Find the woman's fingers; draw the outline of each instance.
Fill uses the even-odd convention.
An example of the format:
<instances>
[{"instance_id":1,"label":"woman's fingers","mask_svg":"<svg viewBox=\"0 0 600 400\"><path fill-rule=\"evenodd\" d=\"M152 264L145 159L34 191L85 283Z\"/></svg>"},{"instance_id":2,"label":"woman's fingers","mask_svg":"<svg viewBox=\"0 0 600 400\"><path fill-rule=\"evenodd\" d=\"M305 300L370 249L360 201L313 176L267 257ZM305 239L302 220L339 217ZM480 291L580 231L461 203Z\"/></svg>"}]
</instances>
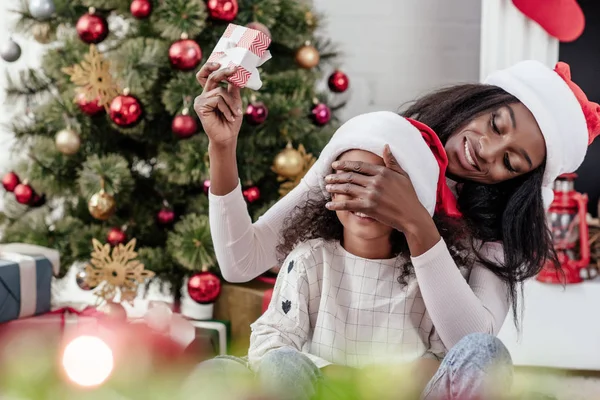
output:
<instances>
[{"instance_id":1,"label":"woman's fingers","mask_svg":"<svg viewBox=\"0 0 600 400\"><path fill-rule=\"evenodd\" d=\"M371 176L383 173L385 166L371 164L358 161L335 161L332 165L333 169L343 171L348 171Z\"/></svg>"},{"instance_id":2,"label":"woman's fingers","mask_svg":"<svg viewBox=\"0 0 600 400\"><path fill-rule=\"evenodd\" d=\"M350 183L345 183L341 184L326 184L326 190L331 194L341 194L351 196L357 198L364 198L367 192L366 188L362 186Z\"/></svg>"},{"instance_id":3,"label":"woman's fingers","mask_svg":"<svg viewBox=\"0 0 600 400\"><path fill-rule=\"evenodd\" d=\"M242 115L243 113L241 107L241 97L236 97L234 92L232 95L231 91L222 87L218 87L203 94L202 97L211 98L211 97L220 96L226 103L234 114Z\"/></svg>"},{"instance_id":4,"label":"woman's fingers","mask_svg":"<svg viewBox=\"0 0 600 400\"><path fill-rule=\"evenodd\" d=\"M345 184L350 183L355 184L366 187L372 179L367 176L363 175L359 173L351 172L342 172L344 173L331 174L325 177L325 182L329 184Z\"/></svg>"},{"instance_id":5,"label":"woman's fingers","mask_svg":"<svg viewBox=\"0 0 600 400\"><path fill-rule=\"evenodd\" d=\"M228 77L234 74L236 70L236 67L229 67L221 70L214 71L208 75L204 88L205 91L210 91L218 87L221 82L226 81Z\"/></svg>"},{"instance_id":6,"label":"woman's fingers","mask_svg":"<svg viewBox=\"0 0 600 400\"><path fill-rule=\"evenodd\" d=\"M196 75L196 78L199 83L202 87L204 87L209 76L212 73L220 68L220 64L218 63L211 62L203 65Z\"/></svg>"},{"instance_id":7,"label":"woman's fingers","mask_svg":"<svg viewBox=\"0 0 600 400\"><path fill-rule=\"evenodd\" d=\"M357 198L352 198L350 199L332 200L326 204L326 208L333 211L345 211L364 212L367 208L367 201L363 199Z\"/></svg>"},{"instance_id":8,"label":"woman's fingers","mask_svg":"<svg viewBox=\"0 0 600 400\"><path fill-rule=\"evenodd\" d=\"M215 95L211 97L199 97L194 107L196 111L199 115L206 115L218 110L227 120L231 121L235 121L235 117L234 113L231 109L227 103L224 98L219 95Z\"/></svg>"},{"instance_id":9,"label":"woman's fingers","mask_svg":"<svg viewBox=\"0 0 600 400\"><path fill-rule=\"evenodd\" d=\"M405 171L401 168L398 162L395 157L394 157L388 144L386 144L384 148L383 157L384 163L386 167L390 169L403 175L407 175Z\"/></svg>"}]
</instances>

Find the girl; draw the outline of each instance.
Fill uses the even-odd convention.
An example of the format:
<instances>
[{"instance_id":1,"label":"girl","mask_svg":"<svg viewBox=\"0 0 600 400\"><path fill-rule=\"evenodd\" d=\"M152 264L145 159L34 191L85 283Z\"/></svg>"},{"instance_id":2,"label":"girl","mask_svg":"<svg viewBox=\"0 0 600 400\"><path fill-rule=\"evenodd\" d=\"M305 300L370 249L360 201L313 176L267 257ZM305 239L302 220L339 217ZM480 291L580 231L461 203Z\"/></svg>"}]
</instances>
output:
<instances>
[{"instance_id":1,"label":"girl","mask_svg":"<svg viewBox=\"0 0 600 400\"><path fill-rule=\"evenodd\" d=\"M314 195L298 207L284 226L278 251L283 261L269 308L252 326L251 342L248 357L250 367L268 384L279 388L278 397L305 399L314 394L314 382L328 366L362 368L371 365L402 364L425 356L436 360L444 357L446 349L434 328L413 275L406 273L410 265L406 239L400 232L359 212L329 211L324 206L329 197L336 201L347 199L345 194L329 194L324 190L323 199ZM441 142L430 130L391 112L375 112L353 118L340 127L319 157L319 183L332 171L330 165L335 161L365 162L383 166L392 156L401 162L395 170L420 184L415 186L415 194L430 216L436 211L435 222L449 244L462 264L468 265L458 254L462 248L459 235L452 234L459 222L448 217L458 216L454 197L445 184L444 174L447 162ZM469 271L468 266L460 271L467 278ZM404 395L409 388L403 387Z\"/></svg>"},{"instance_id":2,"label":"girl","mask_svg":"<svg viewBox=\"0 0 600 400\"><path fill-rule=\"evenodd\" d=\"M436 360L444 357L446 349L436 332L427 311L414 276L405 273L409 264L407 242L400 232L361 213L327 210L324 206L329 196L338 201L348 196L340 194L329 195L325 189L324 177L332 172L330 165L335 161L362 161L384 166L384 160L393 157L401 161L396 170L421 184L415 186L415 193L429 214L435 216L436 226L444 233L450 233L460 221L450 218L459 216L453 194L447 188L444 177L447 160L441 143L434 133L416 122L405 119L391 112L375 112L353 118L340 127L318 158L321 193L307 196L306 201L295 210L282 231L283 239L278 248L283 263L269 308L252 326L253 331L248 356L248 365L275 394L277 398L307 399L314 394L314 385L323 368L328 366L362 368L370 365L399 364L425 356ZM219 358L211 362L221 369L228 370L246 364L245 359ZM456 251L456 257L464 266L468 262L457 255L462 246L458 235L448 234L445 241ZM468 266L460 271L468 277Z\"/></svg>"},{"instance_id":3,"label":"girl","mask_svg":"<svg viewBox=\"0 0 600 400\"><path fill-rule=\"evenodd\" d=\"M413 181L393 168L397 163L392 157L382 166L364 162L342 161L332 167L341 173L326 176L327 192L349 195L350 199L334 200L327 207L336 211L359 212L403 232L412 260L408 272L415 275L425 305L441 341L449 351L432 380L440 390L446 389L447 398L469 398L463 391L476 386L485 376L486 366L506 352L495 338L511 305L516 320L516 294L519 283L537 274L545 262L557 264L545 218L545 209L552 200L551 185L558 175L576 170L583 160L589 143L599 134L600 111L571 80L568 66L560 62L554 70L534 61L525 61L490 75L485 84L460 85L427 95L414 103L403 114L429 126L438 135L448 155L447 181L457 195L458 207L468 228L458 232L468 237L467 245L474 262L467 282L463 277L435 223L415 194ZM219 83L234 71L223 70L212 74L219 66L205 65L197 76L205 91L196 100L195 107L210 141L209 149L211 182L210 205L211 229L217 257L223 276L230 281L248 281L277 264L277 248L285 220L295 207L305 201L306 193L319 186L316 164L300 185L275 205L253 225L247 212L239 183L235 157L237 136L242 118L240 94L236 87L218 88Z\"/></svg>"}]
</instances>

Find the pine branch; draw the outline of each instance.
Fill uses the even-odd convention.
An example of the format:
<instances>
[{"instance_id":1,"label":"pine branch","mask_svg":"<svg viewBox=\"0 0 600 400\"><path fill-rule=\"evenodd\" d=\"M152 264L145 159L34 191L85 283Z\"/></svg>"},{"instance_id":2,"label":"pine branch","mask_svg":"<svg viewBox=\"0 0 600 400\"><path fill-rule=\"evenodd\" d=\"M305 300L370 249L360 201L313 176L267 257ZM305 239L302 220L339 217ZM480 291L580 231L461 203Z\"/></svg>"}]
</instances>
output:
<instances>
[{"instance_id":1,"label":"pine branch","mask_svg":"<svg viewBox=\"0 0 600 400\"><path fill-rule=\"evenodd\" d=\"M72 156L67 156L61 153L57 150L53 139L46 137L37 137L33 142L31 149L28 153L30 161L28 175L30 181L33 187L39 192L51 197L58 196L69 196L74 195L77 191L76 179L77 177L77 168L82 161L78 155Z\"/></svg>"},{"instance_id":2,"label":"pine branch","mask_svg":"<svg viewBox=\"0 0 600 400\"><path fill-rule=\"evenodd\" d=\"M209 225L208 217L204 215L189 214L176 224L172 233L170 233L167 242L167 250L177 263L190 270L200 270L204 267L210 267L214 265L215 261L214 250Z\"/></svg>"},{"instance_id":3,"label":"pine branch","mask_svg":"<svg viewBox=\"0 0 600 400\"><path fill-rule=\"evenodd\" d=\"M204 1L200 0L163 0L153 13L152 17L152 23L163 38L171 41L175 41L180 39L182 33L186 33L190 38L198 35L206 26L205 22L207 17Z\"/></svg>"},{"instance_id":4,"label":"pine branch","mask_svg":"<svg viewBox=\"0 0 600 400\"><path fill-rule=\"evenodd\" d=\"M251 22L259 22L268 27L271 27L277 24L277 19L281 11L281 0L241 0L239 3L239 11L237 15L235 23L241 25L245 25Z\"/></svg>"},{"instance_id":5,"label":"pine branch","mask_svg":"<svg viewBox=\"0 0 600 400\"><path fill-rule=\"evenodd\" d=\"M146 269L154 272L158 275L167 273L171 270L173 266L172 262L170 258L164 249L160 248L143 247L138 249L138 258L144 265Z\"/></svg>"},{"instance_id":6,"label":"pine branch","mask_svg":"<svg viewBox=\"0 0 600 400\"><path fill-rule=\"evenodd\" d=\"M194 99L201 89L196 79L195 75L185 72L176 72L173 77L164 88L162 96L162 102L168 113L174 115L182 111L186 102L191 111Z\"/></svg>"},{"instance_id":7,"label":"pine branch","mask_svg":"<svg viewBox=\"0 0 600 400\"><path fill-rule=\"evenodd\" d=\"M161 167L156 170L160 177L164 177L168 183L179 185L194 185L201 187L208 174L207 167L205 161L208 144L205 136L202 132L189 139L181 140L178 142L174 151L164 151L159 154L158 159L158 164Z\"/></svg>"},{"instance_id":8,"label":"pine branch","mask_svg":"<svg viewBox=\"0 0 600 400\"><path fill-rule=\"evenodd\" d=\"M127 162L121 155L113 154L101 157L95 155L91 155L82 166L82 169L79 174L78 182L81 195L85 198L89 198L95 193L101 190L101 183L103 178L105 186L104 188L106 192L117 197L127 197L131 192L134 184L129 166Z\"/></svg>"},{"instance_id":9,"label":"pine branch","mask_svg":"<svg viewBox=\"0 0 600 400\"><path fill-rule=\"evenodd\" d=\"M26 104L33 104L40 100L42 94L47 94L53 87L53 82L42 73L34 69L28 69L19 71L18 78L15 80L7 70L6 77L7 85L5 93L6 93L6 102L9 104L13 104L23 102Z\"/></svg>"},{"instance_id":10,"label":"pine branch","mask_svg":"<svg viewBox=\"0 0 600 400\"><path fill-rule=\"evenodd\" d=\"M111 58L114 62L112 66L113 75L118 79L123 88L127 87L141 99L146 100L148 96L159 79L161 70L169 67L167 54L168 50L167 44L163 40L143 38L128 39L117 51L113 53ZM147 104L147 101L142 101Z\"/></svg>"}]
</instances>

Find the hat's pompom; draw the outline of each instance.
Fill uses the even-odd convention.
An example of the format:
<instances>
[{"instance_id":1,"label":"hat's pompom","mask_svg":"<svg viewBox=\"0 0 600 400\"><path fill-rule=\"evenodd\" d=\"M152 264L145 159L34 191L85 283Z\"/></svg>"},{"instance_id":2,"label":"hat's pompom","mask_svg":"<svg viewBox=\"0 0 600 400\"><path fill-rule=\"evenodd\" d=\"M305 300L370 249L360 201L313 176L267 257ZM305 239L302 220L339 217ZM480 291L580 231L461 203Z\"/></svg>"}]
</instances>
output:
<instances>
[{"instance_id":1,"label":"hat's pompom","mask_svg":"<svg viewBox=\"0 0 600 400\"><path fill-rule=\"evenodd\" d=\"M570 66L563 62L558 62L555 68L555 72L565 81L576 97L583 110L587 125L589 137L588 144L591 144L596 137L600 135L600 105L597 103L589 101L587 97L581 88L571 80Z\"/></svg>"}]
</instances>

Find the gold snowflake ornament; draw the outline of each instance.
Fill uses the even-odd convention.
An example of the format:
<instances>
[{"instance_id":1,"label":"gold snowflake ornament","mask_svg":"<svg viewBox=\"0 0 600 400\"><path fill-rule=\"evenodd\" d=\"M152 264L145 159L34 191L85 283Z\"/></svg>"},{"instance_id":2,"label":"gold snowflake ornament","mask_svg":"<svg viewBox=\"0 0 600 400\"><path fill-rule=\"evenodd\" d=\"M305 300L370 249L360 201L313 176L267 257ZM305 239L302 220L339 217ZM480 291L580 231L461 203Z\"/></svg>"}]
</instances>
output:
<instances>
[{"instance_id":1,"label":"gold snowflake ornament","mask_svg":"<svg viewBox=\"0 0 600 400\"><path fill-rule=\"evenodd\" d=\"M286 177L278 176L278 182L283 182L280 186L278 193L282 198L298 185L309 169L313 166L317 159L310 153L307 154L305 147L301 143L298 147L298 151L302 156L304 160L304 167L301 173L292 180L288 180Z\"/></svg>"},{"instance_id":2,"label":"gold snowflake ornament","mask_svg":"<svg viewBox=\"0 0 600 400\"><path fill-rule=\"evenodd\" d=\"M137 294L138 285L144 282L145 280L154 276L154 272L146 270L144 270L144 265L137 259L137 254L134 250L136 243L136 239L132 239L127 245L120 244L113 248L111 254L111 248L109 244L103 244L93 238L93 246L94 250L91 254L91 262L86 267L86 284L91 287L95 287L95 295L107 301L112 301L119 290L121 297L121 302L125 301L132 303Z\"/></svg>"},{"instance_id":3,"label":"gold snowflake ornament","mask_svg":"<svg viewBox=\"0 0 600 400\"><path fill-rule=\"evenodd\" d=\"M110 73L110 63L97 49L95 45L90 45L90 50L84 57L84 61L78 64L68 67L62 69L63 72L70 76L71 81L80 87L80 91L84 94L87 101L91 101L98 99L99 104L103 106L107 111L111 101L118 95L118 88Z\"/></svg>"}]
</instances>

